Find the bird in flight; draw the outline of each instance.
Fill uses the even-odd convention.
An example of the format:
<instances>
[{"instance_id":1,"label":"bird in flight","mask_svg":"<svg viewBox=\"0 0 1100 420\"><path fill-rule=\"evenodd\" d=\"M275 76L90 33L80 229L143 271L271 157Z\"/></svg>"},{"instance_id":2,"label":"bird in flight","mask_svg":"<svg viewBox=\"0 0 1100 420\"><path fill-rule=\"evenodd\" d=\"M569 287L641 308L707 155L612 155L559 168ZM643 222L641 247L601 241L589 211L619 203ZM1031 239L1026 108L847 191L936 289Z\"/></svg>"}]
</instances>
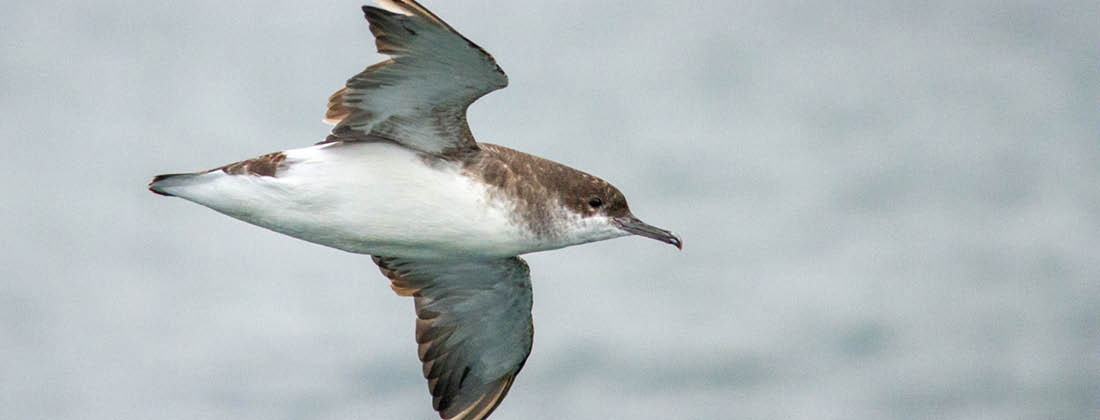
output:
<instances>
[{"instance_id":1,"label":"bird in flight","mask_svg":"<svg viewBox=\"0 0 1100 420\"><path fill-rule=\"evenodd\" d=\"M622 193L604 180L564 165L504 147L475 141L467 123L466 110L479 97L506 86L509 81L492 56L414 0L376 0L380 7L362 6L379 52L390 58L366 68L330 97L325 121L336 126L325 140L309 147L277 152L199 172L156 176L148 187L154 193L183 198L240 220L310 242L354 253L369 254L398 295L414 297L418 353L435 409L443 419L485 419L501 403L529 355L533 338L531 282L528 265L518 255L637 234L682 248L681 240L669 231L646 224L632 214Z\"/></svg>"}]
</instances>

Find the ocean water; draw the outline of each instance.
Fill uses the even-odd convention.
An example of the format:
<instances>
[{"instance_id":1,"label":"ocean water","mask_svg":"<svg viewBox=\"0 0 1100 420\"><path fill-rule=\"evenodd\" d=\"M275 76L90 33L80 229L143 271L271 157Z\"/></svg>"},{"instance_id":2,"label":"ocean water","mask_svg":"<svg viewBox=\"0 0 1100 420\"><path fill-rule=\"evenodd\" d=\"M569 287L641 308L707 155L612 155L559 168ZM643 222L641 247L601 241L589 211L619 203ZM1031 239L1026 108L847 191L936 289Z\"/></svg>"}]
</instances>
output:
<instances>
[{"instance_id":1,"label":"ocean water","mask_svg":"<svg viewBox=\"0 0 1100 420\"><path fill-rule=\"evenodd\" d=\"M495 56L512 80L509 88L486 96L469 110L477 138L544 156L601 176L625 191L637 216L682 235L684 251L641 238L627 238L527 256L534 277L536 334L533 354L494 418L887 419L1100 419L1100 43L1100 6L1095 2L700 2L509 2L424 0L427 6ZM320 4L266 1L165 3L111 0L94 2L5 2L0 24L0 134L3 138L0 225L8 244L0 255L0 419L264 419L435 418L415 354L411 300L396 297L368 258L296 241L144 189L152 174L202 169L323 139L326 97L362 68L380 59L355 1Z\"/></svg>"}]
</instances>

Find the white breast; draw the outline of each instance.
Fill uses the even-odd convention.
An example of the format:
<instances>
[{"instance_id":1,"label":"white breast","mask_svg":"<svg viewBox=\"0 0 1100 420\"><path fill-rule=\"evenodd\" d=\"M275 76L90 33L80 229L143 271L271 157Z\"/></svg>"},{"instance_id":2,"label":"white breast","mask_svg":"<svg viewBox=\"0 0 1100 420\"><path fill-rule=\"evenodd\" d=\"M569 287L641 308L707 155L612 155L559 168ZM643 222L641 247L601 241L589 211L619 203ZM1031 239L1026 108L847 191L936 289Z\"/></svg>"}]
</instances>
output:
<instances>
[{"instance_id":1,"label":"white breast","mask_svg":"<svg viewBox=\"0 0 1100 420\"><path fill-rule=\"evenodd\" d=\"M510 217L506 204L490 198L485 186L461 174L457 164L445 162L426 163L421 157L406 148L386 143L351 143L322 145L286 151L286 166L273 177L249 175L230 175L217 171L196 177L194 182L175 188L171 193L247 222L308 241L357 253L415 258L430 258L452 256L512 256L544 247Z\"/></svg>"}]
</instances>

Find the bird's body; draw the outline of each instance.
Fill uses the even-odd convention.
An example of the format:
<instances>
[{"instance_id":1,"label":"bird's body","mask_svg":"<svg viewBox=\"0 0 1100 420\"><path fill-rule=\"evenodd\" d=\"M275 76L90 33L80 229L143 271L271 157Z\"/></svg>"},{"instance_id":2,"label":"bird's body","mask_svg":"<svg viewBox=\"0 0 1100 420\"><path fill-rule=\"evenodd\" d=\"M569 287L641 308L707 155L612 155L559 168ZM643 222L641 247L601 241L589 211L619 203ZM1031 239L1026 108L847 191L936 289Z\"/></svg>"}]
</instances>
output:
<instances>
[{"instance_id":1,"label":"bird's body","mask_svg":"<svg viewBox=\"0 0 1100 420\"><path fill-rule=\"evenodd\" d=\"M484 167L507 168L517 163L507 157L520 156L566 173L572 168L496 145L486 145L478 154L461 161L438 159L388 141L368 142L327 143L270 154L196 174L169 175L157 182L156 192L180 197L249 223L307 241L355 253L424 259L437 258L501 258L626 235L622 230L586 229L584 221L560 212L557 223L538 229L521 216L534 212L529 203L513 199L506 186L484 183ZM535 181L534 188L547 189Z\"/></svg>"},{"instance_id":2,"label":"bird's body","mask_svg":"<svg viewBox=\"0 0 1100 420\"><path fill-rule=\"evenodd\" d=\"M369 143L331 143L282 152L285 158L272 176L239 176L216 170L196 176L175 186L162 188L164 192L190 200L241 220L304 240L356 253L379 255L399 255L417 258L444 258L460 256L511 256L532 245L522 243L525 236L520 228L508 218L503 203L493 198L485 187L462 175L461 164L443 161L427 166L413 150L385 142ZM465 240L475 236L479 241Z\"/></svg>"},{"instance_id":3,"label":"bird's body","mask_svg":"<svg viewBox=\"0 0 1100 420\"><path fill-rule=\"evenodd\" d=\"M149 186L154 193L184 198L240 220L310 242L355 253L370 254L397 294L415 298L417 349L436 409L444 419L484 419L500 404L529 355L533 337L531 284L528 266L518 255L634 234L681 246L680 239L668 231L645 224L632 215L620 190L597 177L542 158L499 146L476 142L466 122L465 109L479 97L507 85L507 78L489 54L412 0L376 0L384 8L362 7L381 52L392 57L356 75L330 98L326 121L336 126L326 140L309 147L278 152L200 172L156 176Z\"/></svg>"}]
</instances>

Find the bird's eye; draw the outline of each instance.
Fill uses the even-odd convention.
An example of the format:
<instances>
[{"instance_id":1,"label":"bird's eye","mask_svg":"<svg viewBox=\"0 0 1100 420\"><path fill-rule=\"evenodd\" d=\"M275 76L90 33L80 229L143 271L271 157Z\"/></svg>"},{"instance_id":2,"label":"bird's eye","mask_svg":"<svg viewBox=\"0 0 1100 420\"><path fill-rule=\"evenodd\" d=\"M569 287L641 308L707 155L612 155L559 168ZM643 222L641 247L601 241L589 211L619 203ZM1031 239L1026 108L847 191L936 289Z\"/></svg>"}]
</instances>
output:
<instances>
[{"instance_id":1,"label":"bird's eye","mask_svg":"<svg viewBox=\"0 0 1100 420\"><path fill-rule=\"evenodd\" d=\"M588 202L589 205L593 208L598 208L603 205L603 201L598 197L592 197Z\"/></svg>"}]
</instances>

